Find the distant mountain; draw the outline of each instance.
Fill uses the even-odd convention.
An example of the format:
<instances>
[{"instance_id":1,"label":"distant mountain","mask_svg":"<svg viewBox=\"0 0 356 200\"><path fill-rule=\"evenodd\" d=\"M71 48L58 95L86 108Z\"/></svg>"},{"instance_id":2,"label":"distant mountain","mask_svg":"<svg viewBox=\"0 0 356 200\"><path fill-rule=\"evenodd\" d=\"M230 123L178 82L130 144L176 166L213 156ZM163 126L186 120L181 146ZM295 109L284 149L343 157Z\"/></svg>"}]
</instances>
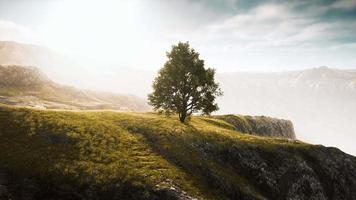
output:
<instances>
[{"instance_id":1,"label":"distant mountain","mask_svg":"<svg viewBox=\"0 0 356 200\"><path fill-rule=\"evenodd\" d=\"M323 67L305 70L289 72L273 73L242 73L244 72L218 74L218 78L225 92L225 96L220 101L230 104L221 111L225 113L224 109L233 107L235 109L242 110L245 112L277 112L282 113L287 109L303 104L309 108L316 108L313 106L323 106L320 104L327 104L328 109L324 110L334 109L337 112L343 110L348 105L350 106L355 104L356 94L356 71L348 70L340 70ZM260 107L262 102L266 106Z\"/></svg>"},{"instance_id":2,"label":"distant mountain","mask_svg":"<svg viewBox=\"0 0 356 200\"><path fill-rule=\"evenodd\" d=\"M324 144L338 146L349 152L356 154L356 148L351 139L356 137L356 70L343 70L333 69L326 67L320 67L306 70L275 73L246 73L242 72L218 74L218 79L224 91L224 96L218 100L221 106L220 113L239 113L255 115L266 115L290 119L295 126L298 138L311 142Z\"/></svg>"},{"instance_id":3,"label":"distant mountain","mask_svg":"<svg viewBox=\"0 0 356 200\"><path fill-rule=\"evenodd\" d=\"M39 108L64 109L109 109L129 111L146 111L150 109L145 100L131 95L124 95L86 90L82 90L72 87L58 84L52 81L37 68L32 67L14 66L0 66L0 103L21 106L27 106Z\"/></svg>"},{"instance_id":4,"label":"distant mountain","mask_svg":"<svg viewBox=\"0 0 356 200\"><path fill-rule=\"evenodd\" d=\"M55 64L54 60L60 60L58 54L54 52L47 48L35 45L25 44L9 41L0 41L0 55L1 65L14 65L14 64L18 65L43 66L47 65L44 63L51 64L49 63Z\"/></svg>"},{"instance_id":5,"label":"distant mountain","mask_svg":"<svg viewBox=\"0 0 356 200\"><path fill-rule=\"evenodd\" d=\"M130 69L111 65L89 58L75 58L62 54L43 46L26 44L9 41L0 41L0 65L36 66L47 75L52 80L62 84L67 84L82 88L111 92L118 92L124 94L131 94L146 98L148 92L151 88L151 84L155 74L155 72Z\"/></svg>"},{"instance_id":6,"label":"distant mountain","mask_svg":"<svg viewBox=\"0 0 356 200\"><path fill-rule=\"evenodd\" d=\"M42 71L51 77L52 80L59 81L63 83L64 80L68 80L72 81L76 78L71 75L76 75L76 72L80 72L80 64L76 61L70 58L43 46L25 44L9 41L0 41L0 65L6 66L7 65L33 66L40 67L41 71ZM83 69L81 73L84 73Z\"/></svg>"}]
</instances>

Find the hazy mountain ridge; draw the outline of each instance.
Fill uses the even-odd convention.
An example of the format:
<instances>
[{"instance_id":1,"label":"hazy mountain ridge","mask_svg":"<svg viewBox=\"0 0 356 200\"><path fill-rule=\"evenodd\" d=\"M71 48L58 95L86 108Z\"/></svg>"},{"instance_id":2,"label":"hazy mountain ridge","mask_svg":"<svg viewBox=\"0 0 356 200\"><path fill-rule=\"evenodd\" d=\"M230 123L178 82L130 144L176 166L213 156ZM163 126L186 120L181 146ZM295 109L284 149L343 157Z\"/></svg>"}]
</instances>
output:
<instances>
[{"instance_id":1,"label":"hazy mountain ridge","mask_svg":"<svg viewBox=\"0 0 356 200\"><path fill-rule=\"evenodd\" d=\"M18 87L35 86L33 87L39 86L43 84L54 84L45 74L41 72L39 68L28 66L1 66L0 64L0 78L1 76L0 84L4 87L11 87L18 86Z\"/></svg>"},{"instance_id":2,"label":"hazy mountain ridge","mask_svg":"<svg viewBox=\"0 0 356 200\"><path fill-rule=\"evenodd\" d=\"M0 102L6 103L11 105L26 106L41 108L72 109L106 109L123 110L146 111L150 109L145 100L139 98L131 95L123 95L85 90L80 90L73 87L60 85L52 81L37 68L33 67L13 66L0 66Z\"/></svg>"},{"instance_id":3,"label":"hazy mountain ridge","mask_svg":"<svg viewBox=\"0 0 356 200\"><path fill-rule=\"evenodd\" d=\"M351 101L356 98L356 73L345 70L339 70L323 67L306 70L292 72L276 73L242 73L220 74L218 78L225 92L225 96L219 100L226 105L222 106L222 113L227 108L249 113L252 112L272 112L276 113L281 112L287 107L290 109L299 105L308 106L320 105L321 104L331 102L329 108L335 109L336 113L342 110L345 106L349 108L355 108L350 105L356 105L355 101ZM233 104L238 104L235 106L230 106ZM250 100L250 104L246 100ZM264 102L265 106L262 105Z\"/></svg>"},{"instance_id":4,"label":"hazy mountain ridge","mask_svg":"<svg viewBox=\"0 0 356 200\"><path fill-rule=\"evenodd\" d=\"M88 72L83 67L84 64L79 62L77 60L62 54L43 46L28 44L24 44L16 42L10 41L0 41L0 65L6 66L7 65L32 66L39 67L42 72L49 76L51 80L64 84L75 85L80 87L82 85L77 85L85 81L78 79L78 73L84 77L88 76Z\"/></svg>"},{"instance_id":5,"label":"hazy mountain ridge","mask_svg":"<svg viewBox=\"0 0 356 200\"><path fill-rule=\"evenodd\" d=\"M343 149L355 154L356 150L350 139L356 136L356 124L353 122L356 121L356 87L356 74L354 70L340 70L323 67L297 71L273 73L248 73L242 72L218 74L218 79L224 92L225 96L219 99L221 107L220 113L240 113L254 115L267 115L292 120L299 139L305 140L310 142L319 143L330 145L343 146Z\"/></svg>"}]
</instances>

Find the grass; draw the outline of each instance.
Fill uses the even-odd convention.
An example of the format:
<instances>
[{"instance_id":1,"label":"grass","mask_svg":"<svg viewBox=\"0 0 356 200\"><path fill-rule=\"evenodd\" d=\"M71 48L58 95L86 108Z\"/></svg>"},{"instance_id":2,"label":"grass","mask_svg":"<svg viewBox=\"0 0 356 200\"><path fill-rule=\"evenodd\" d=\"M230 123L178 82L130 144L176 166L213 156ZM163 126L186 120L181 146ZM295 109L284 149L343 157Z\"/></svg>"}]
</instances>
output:
<instances>
[{"instance_id":1,"label":"grass","mask_svg":"<svg viewBox=\"0 0 356 200\"><path fill-rule=\"evenodd\" d=\"M313 146L299 141L291 142L286 139L262 137L240 133L234 130L234 126L226 121L217 118L203 117L193 117L189 123L185 124L180 123L175 117L166 117L153 113L122 113L106 111L88 112L54 111L37 110L21 108L14 108L0 105L0 165L10 170L18 177L27 176L35 177L44 184L49 182L61 190L65 190L69 193L80 188L94 188L108 195L114 193L119 195L118 199L130 198L141 199L153 199L163 191L168 190L172 187L185 192L193 197L208 199L226 199L246 196L255 199L262 199L266 197L266 193L261 185L256 182L236 160L242 150L254 150L274 153L282 149L292 150L302 148L313 148ZM62 189L64 184L69 184L71 189Z\"/></svg>"}]
</instances>

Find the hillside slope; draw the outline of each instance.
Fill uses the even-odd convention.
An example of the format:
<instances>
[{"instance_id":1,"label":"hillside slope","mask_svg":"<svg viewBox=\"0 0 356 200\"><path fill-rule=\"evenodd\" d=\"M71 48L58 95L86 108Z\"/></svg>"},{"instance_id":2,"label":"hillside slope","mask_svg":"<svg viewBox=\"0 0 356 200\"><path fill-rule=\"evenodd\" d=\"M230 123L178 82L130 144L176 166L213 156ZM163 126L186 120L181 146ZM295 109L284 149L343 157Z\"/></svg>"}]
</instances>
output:
<instances>
[{"instance_id":1,"label":"hillside slope","mask_svg":"<svg viewBox=\"0 0 356 200\"><path fill-rule=\"evenodd\" d=\"M0 106L0 197L15 199L167 199L326 199L356 199L356 158L346 154L335 148L311 145L298 141L249 135L237 132L234 124L212 117L193 117L189 124L182 124L175 118L168 118L154 114L105 112L81 112L37 110Z\"/></svg>"},{"instance_id":2,"label":"hillside slope","mask_svg":"<svg viewBox=\"0 0 356 200\"><path fill-rule=\"evenodd\" d=\"M32 67L14 66L0 66L0 102L13 105L35 107L40 108L63 109L104 109L144 111L150 110L150 108L145 101L146 100L130 95L123 95L85 90L80 90L76 88L58 84L52 81L37 68Z\"/></svg>"}]
</instances>

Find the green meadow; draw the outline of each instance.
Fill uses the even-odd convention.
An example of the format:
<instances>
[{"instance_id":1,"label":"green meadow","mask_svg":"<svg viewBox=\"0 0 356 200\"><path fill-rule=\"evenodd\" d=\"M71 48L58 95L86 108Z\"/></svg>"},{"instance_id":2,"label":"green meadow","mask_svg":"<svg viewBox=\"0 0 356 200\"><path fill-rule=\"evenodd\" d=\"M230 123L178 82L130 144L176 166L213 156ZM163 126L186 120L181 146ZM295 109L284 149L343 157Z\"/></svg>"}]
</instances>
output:
<instances>
[{"instance_id":1,"label":"green meadow","mask_svg":"<svg viewBox=\"0 0 356 200\"><path fill-rule=\"evenodd\" d=\"M209 199L222 199L241 195L253 198L262 198L266 194L254 179L253 174L246 173L243 166L236 166L236 156L241 152L256 151L283 155L301 149L315 148L313 146L302 142L283 139L256 136L235 131L233 126L220 118L224 117L192 117L188 123L182 124L173 116L169 117L153 113L128 113L105 111L50 111L0 106L0 162L3 167L11 171L14 179L21 177L34 177L40 187L49 187L59 195L88 195L88 190L95 188L95 193L109 197L114 194L121 198L152 199L170 195L171 190L194 197Z\"/></svg>"}]
</instances>

